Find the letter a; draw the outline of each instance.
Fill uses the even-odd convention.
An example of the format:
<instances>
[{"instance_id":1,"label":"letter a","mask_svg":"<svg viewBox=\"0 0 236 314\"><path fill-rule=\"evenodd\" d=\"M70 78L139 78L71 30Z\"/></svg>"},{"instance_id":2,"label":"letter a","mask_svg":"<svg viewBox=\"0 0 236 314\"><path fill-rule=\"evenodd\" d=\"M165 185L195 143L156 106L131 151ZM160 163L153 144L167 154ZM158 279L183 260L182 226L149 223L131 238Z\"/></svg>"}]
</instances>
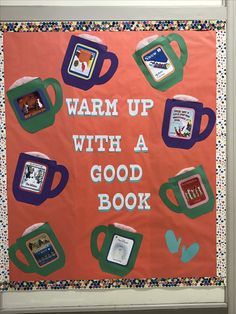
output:
<instances>
[{"instance_id":1,"label":"letter a","mask_svg":"<svg viewBox=\"0 0 236 314\"><path fill-rule=\"evenodd\" d=\"M135 146L134 151L138 153L139 152L148 152L148 148L145 143L145 141L143 135L139 135L138 141L136 147Z\"/></svg>"}]
</instances>

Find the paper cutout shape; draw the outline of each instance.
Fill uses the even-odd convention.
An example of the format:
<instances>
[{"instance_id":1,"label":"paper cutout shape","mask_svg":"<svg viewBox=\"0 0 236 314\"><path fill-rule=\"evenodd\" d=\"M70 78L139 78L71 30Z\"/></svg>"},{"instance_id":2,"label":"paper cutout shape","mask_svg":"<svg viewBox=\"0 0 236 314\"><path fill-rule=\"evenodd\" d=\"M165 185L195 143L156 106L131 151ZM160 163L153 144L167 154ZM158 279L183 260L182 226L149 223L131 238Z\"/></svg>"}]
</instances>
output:
<instances>
[{"instance_id":1,"label":"paper cutout shape","mask_svg":"<svg viewBox=\"0 0 236 314\"><path fill-rule=\"evenodd\" d=\"M13 193L17 201L19 201L36 205L39 205L44 202L47 198L51 198L55 197L60 194L65 187L68 181L69 175L68 170L63 166L57 164L55 160L49 160L46 155L46 159L44 154L37 153L32 155L32 153L20 153L13 181ZM56 172L58 172L62 175L60 181L56 187L52 189L53 180Z\"/></svg>"},{"instance_id":2,"label":"paper cutout shape","mask_svg":"<svg viewBox=\"0 0 236 314\"><path fill-rule=\"evenodd\" d=\"M177 253L179 249L180 244L182 239L181 238L177 239L173 231L172 230L168 230L165 234L165 240L169 251L174 254L175 253Z\"/></svg>"},{"instance_id":3,"label":"paper cutout shape","mask_svg":"<svg viewBox=\"0 0 236 314\"><path fill-rule=\"evenodd\" d=\"M91 238L90 245L92 254L99 262L100 267L102 271L120 276L125 276L133 269L141 244L143 238L142 234L137 233L123 227L122 229L110 224L111 225L106 226L102 225L95 228L92 233ZM105 238L103 242L102 246L100 250L98 248L97 241L98 237L101 233L105 233Z\"/></svg>"},{"instance_id":4,"label":"paper cutout shape","mask_svg":"<svg viewBox=\"0 0 236 314\"><path fill-rule=\"evenodd\" d=\"M209 108L204 108L202 103L199 102L178 100L179 99L167 99L165 109L163 120L162 131L162 137L166 145L170 147L186 149L190 149L196 142L201 141L207 138L211 133L213 129L215 124L216 118L215 114L213 110ZM207 114L208 118L208 123L204 131L200 132L202 116Z\"/></svg>"},{"instance_id":5,"label":"paper cutout shape","mask_svg":"<svg viewBox=\"0 0 236 314\"><path fill-rule=\"evenodd\" d=\"M60 244L56 236L51 227L48 223L44 223L39 225L35 230L24 233L21 237L16 240L16 243L9 247L9 255L10 259L18 268L24 272L29 273L36 273L41 275L46 276L56 271L64 266L65 262L65 255L63 249ZM18 249L22 253L27 261L27 264L23 263L17 256Z\"/></svg>"},{"instance_id":6,"label":"paper cutout shape","mask_svg":"<svg viewBox=\"0 0 236 314\"><path fill-rule=\"evenodd\" d=\"M176 34L170 34L167 36L161 36L155 39L150 42L148 42L146 46L136 51L133 56L137 64L152 87L159 90L164 91L176 84L183 79L183 69L187 61L188 55L187 48L186 44L184 40L180 35ZM174 50L171 46L171 41L176 41L180 49L181 54L179 59Z\"/></svg>"},{"instance_id":7,"label":"paper cutout shape","mask_svg":"<svg viewBox=\"0 0 236 314\"><path fill-rule=\"evenodd\" d=\"M187 249L186 246L183 246L182 248L182 252L181 261L184 263L190 262L197 254L199 251L200 247L198 243L195 243L191 244Z\"/></svg>"},{"instance_id":8,"label":"paper cutout shape","mask_svg":"<svg viewBox=\"0 0 236 314\"><path fill-rule=\"evenodd\" d=\"M65 83L72 86L85 90L89 89L95 85L105 84L106 82L110 80L116 71L118 66L118 58L114 53L107 51L107 46L80 36L76 36L72 35L65 55L61 70L62 76ZM110 60L111 63L109 68L106 73L100 76L103 64L106 59Z\"/></svg>"},{"instance_id":9,"label":"paper cutout shape","mask_svg":"<svg viewBox=\"0 0 236 314\"><path fill-rule=\"evenodd\" d=\"M50 126L54 124L55 119L55 115L60 109L62 105L63 100L63 96L62 91L60 84L56 79L52 78L48 78L44 80L40 78L32 78L28 77L17 80L7 92L7 96L12 107L15 113L16 117L22 128L31 133L34 133L45 128ZM55 101L54 106L51 100L47 91L48 86L52 86L54 90L55 94Z\"/></svg>"},{"instance_id":10,"label":"paper cutout shape","mask_svg":"<svg viewBox=\"0 0 236 314\"><path fill-rule=\"evenodd\" d=\"M206 175L204 170L202 166L197 167L192 169L168 179L168 183L164 183L160 188L159 194L162 200L167 207L171 210L177 213L182 213L191 218L196 218L213 210L214 208L214 195L209 183ZM167 193L168 188L173 191L177 202L177 204L175 204L168 198Z\"/></svg>"},{"instance_id":11,"label":"paper cutout shape","mask_svg":"<svg viewBox=\"0 0 236 314\"><path fill-rule=\"evenodd\" d=\"M177 241L177 239L173 231L172 230L168 230L165 234L165 240L169 251L173 254L177 253L179 250L180 244L182 240L180 237ZM182 246L182 254L180 260L184 263L190 262L197 254L199 251L200 247L198 243L192 243L187 249L185 245Z\"/></svg>"}]
</instances>

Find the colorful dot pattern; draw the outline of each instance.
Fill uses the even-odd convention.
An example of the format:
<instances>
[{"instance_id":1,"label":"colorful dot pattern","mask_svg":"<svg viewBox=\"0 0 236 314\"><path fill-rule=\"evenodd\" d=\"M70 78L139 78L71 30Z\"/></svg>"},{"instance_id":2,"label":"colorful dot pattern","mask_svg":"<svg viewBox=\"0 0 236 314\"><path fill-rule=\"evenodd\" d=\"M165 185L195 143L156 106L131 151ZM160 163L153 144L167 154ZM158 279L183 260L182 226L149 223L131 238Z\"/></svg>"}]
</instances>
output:
<instances>
[{"instance_id":1,"label":"colorful dot pattern","mask_svg":"<svg viewBox=\"0 0 236 314\"><path fill-rule=\"evenodd\" d=\"M0 291L48 290L89 289L95 289L99 288L106 289L135 288L172 287L205 286L225 286L226 282L226 30L226 22L221 20L185 20L179 21L169 20L161 21L63 21L31 22L14 22L0 23ZM109 279L99 280L65 280L51 281L47 280L30 282L22 281L9 281L8 233L6 174L6 138L5 115L4 84L3 59L3 32L75 32L73 31L153 31L178 30L207 31L212 30L216 31L217 59L217 109L216 113L217 117L216 170L216 186L217 190L216 201L217 263L217 277L183 278L167 278L119 279L113 280Z\"/></svg>"},{"instance_id":2,"label":"colorful dot pattern","mask_svg":"<svg viewBox=\"0 0 236 314\"><path fill-rule=\"evenodd\" d=\"M0 32L0 282L7 281L9 280L9 268L8 245L8 228L7 205L7 185L6 181L7 177L6 172L6 137L5 114L5 110L4 87L4 70L3 63L4 65L3 52L3 34L4 33Z\"/></svg>"},{"instance_id":3,"label":"colorful dot pattern","mask_svg":"<svg viewBox=\"0 0 236 314\"><path fill-rule=\"evenodd\" d=\"M143 21L58 21L36 22L16 22L0 23L0 31L7 32L44 32L63 31L61 32L71 31L71 32L80 30L81 31L152 31L159 30L157 31L172 30L192 30L196 31L211 30L224 30L226 25L225 26L225 21L219 20L211 20L213 21L205 20L170 20L148 21Z\"/></svg>"},{"instance_id":4,"label":"colorful dot pattern","mask_svg":"<svg viewBox=\"0 0 236 314\"><path fill-rule=\"evenodd\" d=\"M217 256L217 275L226 278L226 30L220 30L216 32L217 58L217 86L216 109L216 192L217 190L216 199L216 212Z\"/></svg>"},{"instance_id":5,"label":"colorful dot pattern","mask_svg":"<svg viewBox=\"0 0 236 314\"><path fill-rule=\"evenodd\" d=\"M143 288L166 287L179 287L202 286L224 286L224 282L223 278L217 277L213 277L209 278L205 277L195 278L189 278L172 278L166 279L166 278L132 279L121 279L113 280L109 279L99 280L78 280L42 281L27 282L25 281L13 281L9 283L2 283L1 286L2 291L9 291L42 290L56 290L61 289L65 290L74 289L111 289L134 288Z\"/></svg>"}]
</instances>

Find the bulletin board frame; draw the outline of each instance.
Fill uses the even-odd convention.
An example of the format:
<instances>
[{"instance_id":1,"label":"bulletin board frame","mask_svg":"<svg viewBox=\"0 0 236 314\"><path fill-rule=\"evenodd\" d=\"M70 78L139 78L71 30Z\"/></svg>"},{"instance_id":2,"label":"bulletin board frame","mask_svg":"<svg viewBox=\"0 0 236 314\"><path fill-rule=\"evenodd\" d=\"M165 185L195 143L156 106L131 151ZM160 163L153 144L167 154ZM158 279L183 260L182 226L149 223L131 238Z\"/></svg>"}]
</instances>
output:
<instances>
[{"instance_id":1,"label":"bulletin board frame","mask_svg":"<svg viewBox=\"0 0 236 314\"><path fill-rule=\"evenodd\" d=\"M206 303L202 305L205 306L209 306L213 304L216 306L217 306L221 305L220 306L224 305L225 307L226 303L227 302L221 302L220 304L214 303L216 302L208 303L208 305L206 301ZM166 305L162 305L158 304L160 305L153 305L152 304L153 308L163 307L163 306L168 308L169 307L166 303ZM216 11L213 11L212 15L216 14L217 15ZM230 185L234 183L230 181L229 183L229 186L232 186ZM232 139L231 137L229 140L229 143L231 143ZM230 202L232 202L232 195L229 201ZM186 308L187 307L190 306L186 304ZM232 110L231 106L229 104L229 106L231 109ZM230 152L229 156L230 156L232 152ZM127 307L124 308L129 308L128 304ZM231 162L233 161L231 158ZM198 306L197 304L194 306ZM231 134L229 137L232 136ZM173 305L172 303L171 308ZM181 305L184 307L185 307L185 306ZM109 307L110 306L106 307L109 308ZM222 15L222 10L221 13ZM230 91L229 94L230 96ZM233 122L228 122L231 123ZM231 133L230 131L229 133ZM228 179L230 180L230 178ZM30 17L30 14L29 15ZM230 144L229 145L230 147ZM231 179L232 181L232 178Z\"/></svg>"}]
</instances>

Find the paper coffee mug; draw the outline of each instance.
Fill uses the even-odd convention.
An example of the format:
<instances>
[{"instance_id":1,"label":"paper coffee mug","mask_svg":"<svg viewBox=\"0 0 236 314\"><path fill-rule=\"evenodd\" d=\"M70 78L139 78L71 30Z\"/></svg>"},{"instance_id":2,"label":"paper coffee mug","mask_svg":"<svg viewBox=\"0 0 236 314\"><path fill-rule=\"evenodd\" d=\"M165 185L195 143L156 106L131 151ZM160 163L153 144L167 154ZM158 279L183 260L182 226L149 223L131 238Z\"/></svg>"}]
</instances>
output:
<instances>
[{"instance_id":1,"label":"paper coffee mug","mask_svg":"<svg viewBox=\"0 0 236 314\"><path fill-rule=\"evenodd\" d=\"M216 119L215 113L212 109L204 107L203 104L197 101L193 101L176 99L167 99L165 106L165 110L163 119L162 132L162 137L166 145L170 147L186 149L190 149L195 143L203 140L207 138L211 133L214 127ZM201 133L201 122L204 115L208 116L208 121L207 125Z\"/></svg>"},{"instance_id":2,"label":"paper coffee mug","mask_svg":"<svg viewBox=\"0 0 236 314\"><path fill-rule=\"evenodd\" d=\"M196 218L213 210L214 208L214 195L209 183L206 175L204 170L202 166L199 166L195 168L189 168L185 169L175 176L169 179L168 182L163 184L160 188L159 194L161 199L168 208L173 211L177 213L182 213L191 218ZM177 203L177 205L171 201L167 195L167 190L173 190Z\"/></svg>"},{"instance_id":3,"label":"paper coffee mug","mask_svg":"<svg viewBox=\"0 0 236 314\"><path fill-rule=\"evenodd\" d=\"M63 165L58 165L56 161L50 159L45 155L41 153L33 152L27 153L21 153L18 160L13 181L13 193L16 200L30 204L39 205L44 202L48 198L52 198L58 196L62 191L65 187L68 181L69 175L68 171ZM52 188L53 181L56 171L61 175L60 181L56 187Z\"/></svg>"},{"instance_id":4,"label":"paper coffee mug","mask_svg":"<svg viewBox=\"0 0 236 314\"><path fill-rule=\"evenodd\" d=\"M143 238L142 234L137 233L135 230L123 225L118 224L110 225L106 226L102 225L95 228L92 233L90 243L92 254L99 262L100 267L104 273L105 272L110 273L119 276L125 276L133 269L141 244ZM99 250L97 241L99 236L102 232L105 236L105 237L101 248Z\"/></svg>"},{"instance_id":5,"label":"paper coffee mug","mask_svg":"<svg viewBox=\"0 0 236 314\"><path fill-rule=\"evenodd\" d=\"M183 79L183 73L184 67L187 61L188 56L187 47L183 37L179 35L174 33L166 36L162 36L155 38L152 36L151 41L145 39L147 43L144 47L140 48L140 42L136 51L133 55L133 57L142 72L152 87L161 91L165 91L169 88L176 84ZM174 41L177 42L180 50L180 57L178 57L175 51L170 44Z\"/></svg>"},{"instance_id":6,"label":"paper coffee mug","mask_svg":"<svg viewBox=\"0 0 236 314\"><path fill-rule=\"evenodd\" d=\"M56 114L60 109L62 105L63 100L62 91L60 84L56 79L52 78L48 78L44 80L40 78L25 77L16 81L10 88L7 92L7 96L16 116L16 117L23 129L31 133L35 133L42 129L48 127L54 123ZM55 96L55 101L54 106L48 94L47 89L50 85L54 90Z\"/></svg>"},{"instance_id":7,"label":"paper coffee mug","mask_svg":"<svg viewBox=\"0 0 236 314\"><path fill-rule=\"evenodd\" d=\"M96 85L103 84L110 80L116 71L118 66L118 60L116 55L112 52L107 51L107 46L104 45L97 37L89 35L84 35L76 36L72 35L64 58L61 71L64 82L69 85L79 88L83 90L87 90ZM101 73L105 59L110 61L110 66L106 73L102 74Z\"/></svg>"},{"instance_id":8,"label":"paper coffee mug","mask_svg":"<svg viewBox=\"0 0 236 314\"><path fill-rule=\"evenodd\" d=\"M51 227L48 223L40 223L32 226L25 230L22 236L18 238L14 244L9 247L9 256L11 261L22 271L28 273L36 273L43 276L46 276L56 271L64 266L65 262L65 255L63 249ZM28 263L21 261L17 255L17 251L21 251L21 252Z\"/></svg>"}]
</instances>

